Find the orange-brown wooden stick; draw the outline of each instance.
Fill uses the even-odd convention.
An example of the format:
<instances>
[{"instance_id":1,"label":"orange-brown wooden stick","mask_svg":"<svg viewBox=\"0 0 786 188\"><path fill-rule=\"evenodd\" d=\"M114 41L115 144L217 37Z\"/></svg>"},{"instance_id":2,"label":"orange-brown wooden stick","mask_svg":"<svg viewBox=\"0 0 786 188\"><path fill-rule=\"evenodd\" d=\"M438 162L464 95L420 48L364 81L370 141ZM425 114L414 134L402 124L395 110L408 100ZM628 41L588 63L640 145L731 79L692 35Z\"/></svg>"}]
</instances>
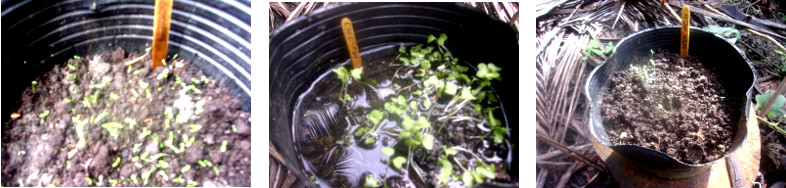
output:
<instances>
[{"instance_id":1,"label":"orange-brown wooden stick","mask_svg":"<svg viewBox=\"0 0 786 188\"><path fill-rule=\"evenodd\" d=\"M354 68L361 68L362 66L362 62L361 58L359 54L359 49L356 40L354 30L351 23L350 19L345 17L341 21L341 25L343 32L349 51L352 62Z\"/></svg>"},{"instance_id":2,"label":"orange-brown wooden stick","mask_svg":"<svg viewBox=\"0 0 786 188\"><path fill-rule=\"evenodd\" d=\"M173 0L155 0L154 25L153 39L152 54L152 68L153 70L157 67L162 65L165 60L167 52L170 24Z\"/></svg>"},{"instance_id":3,"label":"orange-brown wooden stick","mask_svg":"<svg viewBox=\"0 0 786 188\"><path fill-rule=\"evenodd\" d=\"M690 27L689 29L690 21L690 10L688 6L684 6L682 9L682 16L681 14L682 20L681 30L680 47L680 55L683 59L688 57L689 45Z\"/></svg>"}]
</instances>

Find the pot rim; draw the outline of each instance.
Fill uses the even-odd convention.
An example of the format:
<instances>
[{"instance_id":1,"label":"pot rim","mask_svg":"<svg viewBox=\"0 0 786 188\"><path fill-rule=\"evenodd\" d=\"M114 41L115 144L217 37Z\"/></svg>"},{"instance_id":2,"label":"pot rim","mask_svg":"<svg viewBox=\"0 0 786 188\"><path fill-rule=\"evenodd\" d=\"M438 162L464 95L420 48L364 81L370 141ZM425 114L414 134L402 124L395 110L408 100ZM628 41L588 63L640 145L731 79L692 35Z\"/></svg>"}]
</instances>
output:
<instances>
[{"instance_id":1,"label":"pot rim","mask_svg":"<svg viewBox=\"0 0 786 188\"><path fill-rule=\"evenodd\" d=\"M590 101L599 100L601 99L593 99L590 93L591 87L590 89L591 84L589 84L596 73L604 66L608 66L609 60L615 57L618 50L617 48L623 44L632 40L634 37L659 30L681 28L681 25L673 25L669 26L661 26L649 28L629 35L622 39L618 43L614 48L609 58L592 70L589 75L584 87L585 94L590 102L591 107L595 105ZM711 161L695 164L686 163L662 152L654 150L637 145L613 145L602 142L592 127L590 121L590 128L592 138L597 140L602 144L612 149L613 151L616 146L634 147L659 153L680 164L689 167L695 167L693 168L703 167L717 162L735 153L744 144L740 144L728 150L720 157ZM692 34L696 31L708 33L712 33L716 37L723 40L727 44L735 49L747 63L753 75L753 80L747 90L747 102L743 104L745 107L744 111L746 119L748 118L750 102L750 97L756 81L755 69L743 52L738 47L718 35L701 28L692 26L690 27ZM746 134L740 143L745 143L748 139Z\"/></svg>"}]
</instances>

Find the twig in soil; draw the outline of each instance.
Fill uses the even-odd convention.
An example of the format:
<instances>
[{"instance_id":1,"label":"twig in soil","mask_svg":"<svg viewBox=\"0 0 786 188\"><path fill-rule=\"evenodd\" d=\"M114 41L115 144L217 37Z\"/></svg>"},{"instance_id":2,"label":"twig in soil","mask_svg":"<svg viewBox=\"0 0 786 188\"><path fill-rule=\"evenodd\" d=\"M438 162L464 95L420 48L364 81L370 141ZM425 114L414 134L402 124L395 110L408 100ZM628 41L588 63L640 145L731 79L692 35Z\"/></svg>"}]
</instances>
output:
<instances>
[{"instance_id":1,"label":"twig in soil","mask_svg":"<svg viewBox=\"0 0 786 188\"><path fill-rule=\"evenodd\" d=\"M146 53L138 57L124 63L124 65L131 65L140 61L149 54L149 53L150 52Z\"/></svg>"},{"instance_id":2,"label":"twig in soil","mask_svg":"<svg viewBox=\"0 0 786 188\"><path fill-rule=\"evenodd\" d=\"M551 146L560 150L561 150L566 153L570 153L571 155L572 156L591 166L599 171L606 173L608 172L606 169L592 162L586 158L573 151L566 147L548 138L542 136L536 133L536 138Z\"/></svg>"}]
</instances>

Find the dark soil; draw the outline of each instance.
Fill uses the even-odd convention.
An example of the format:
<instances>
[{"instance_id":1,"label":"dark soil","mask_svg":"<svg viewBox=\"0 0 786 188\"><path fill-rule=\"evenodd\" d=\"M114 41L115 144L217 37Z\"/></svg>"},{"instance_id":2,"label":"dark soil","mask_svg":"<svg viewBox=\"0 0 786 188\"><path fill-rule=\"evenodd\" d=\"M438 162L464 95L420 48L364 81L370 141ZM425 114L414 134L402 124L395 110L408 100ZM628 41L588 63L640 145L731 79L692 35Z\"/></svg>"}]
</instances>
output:
<instances>
[{"instance_id":1,"label":"dark soil","mask_svg":"<svg viewBox=\"0 0 786 188\"><path fill-rule=\"evenodd\" d=\"M70 59L37 79L37 83L24 91L21 97L21 106L11 117L2 127L2 186L9 186L136 186L250 186L250 131L249 112L241 110L243 102L233 97L226 88L221 87L223 82L203 77L201 71L180 59L169 62L169 67L159 67L151 73L149 56L129 67L123 64L142 54L128 54L120 48L107 54ZM113 121L121 126L115 138L109 133ZM164 70L171 70L167 78L157 79ZM84 144L80 146L78 132L83 132Z\"/></svg>"},{"instance_id":2,"label":"dark soil","mask_svg":"<svg viewBox=\"0 0 786 188\"><path fill-rule=\"evenodd\" d=\"M683 60L677 54L659 52L653 55L654 63L649 61L651 57L634 57L634 66L615 72L609 81L609 90L604 94L602 109L604 121L611 143L622 145L636 145L662 152L686 163L695 164L711 161L719 158L728 150L736 129L735 123L731 115L738 114L734 100L726 96L717 76L693 57Z\"/></svg>"}]
</instances>

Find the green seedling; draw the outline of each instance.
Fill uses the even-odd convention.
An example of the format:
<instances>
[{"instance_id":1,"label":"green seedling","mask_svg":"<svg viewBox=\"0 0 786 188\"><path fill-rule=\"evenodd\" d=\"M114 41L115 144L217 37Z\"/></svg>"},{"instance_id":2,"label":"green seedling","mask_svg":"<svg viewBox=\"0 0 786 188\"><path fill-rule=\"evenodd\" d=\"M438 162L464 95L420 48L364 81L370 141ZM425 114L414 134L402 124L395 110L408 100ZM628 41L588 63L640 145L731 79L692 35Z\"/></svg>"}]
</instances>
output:
<instances>
[{"instance_id":1,"label":"green seedling","mask_svg":"<svg viewBox=\"0 0 786 188\"><path fill-rule=\"evenodd\" d=\"M188 181L187 187L196 187L194 186L198 185L198 183L194 181L190 180L186 180Z\"/></svg>"},{"instance_id":2,"label":"green seedling","mask_svg":"<svg viewBox=\"0 0 786 188\"><path fill-rule=\"evenodd\" d=\"M190 170L191 168L191 166L189 165L185 165L187 166L182 167L180 171L183 175L184 174Z\"/></svg>"},{"instance_id":3,"label":"green seedling","mask_svg":"<svg viewBox=\"0 0 786 188\"><path fill-rule=\"evenodd\" d=\"M399 157L394 158L392 162L393 166L397 168L395 169L401 169L403 164L407 162L406 158L405 158L401 156L397 156Z\"/></svg>"},{"instance_id":4,"label":"green seedling","mask_svg":"<svg viewBox=\"0 0 786 188\"><path fill-rule=\"evenodd\" d=\"M97 123L102 121L101 120L106 116L110 114L107 112L103 112L97 116L96 117L93 121L93 123Z\"/></svg>"},{"instance_id":5,"label":"green seedling","mask_svg":"<svg viewBox=\"0 0 786 188\"><path fill-rule=\"evenodd\" d=\"M111 183L109 184L113 186L117 184L117 180L113 179L108 179L108 182Z\"/></svg>"},{"instance_id":6,"label":"green seedling","mask_svg":"<svg viewBox=\"0 0 786 188\"><path fill-rule=\"evenodd\" d=\"M215 172L216 176L220 175L220 172L217 166L213 166L213 171Z\"/></svg>"},{"instance_id":7,"label":"green seedling","mask_svg":"<svg viewBox=\"0 0 786 188\"><path fill-rule=\"evenodd\" d=\"M152 173L156 171L156 167L154 166L152 166L149 170L142 173L143 184L146 185L150 182L149 181L150 175L152 175Z\"/></svg>"},{"instance_id":8,"label":"green seedling","mask_svg":"<svg viewBox=\"0 0 786 188\"><path fill-rule=\"evenodd\" d=\"M232 132L236 133L237 131L236 125L234 124L231 125L232 131Z\"/></svg>"},{"instance_id":9,"label":"green seedling","mask_svg":"<svg viewBox=\"0 0 786 188\"><path fill-rule=\"evenodd\" d=\"M134 174L132 174L130 178L134 184L138 184L137 175L135 172Z\"/></svg>"},{"instance_id":10,"label":"green seedling","mask_svg":"<svg viewBox=\"0 0 786 188\"><path fill-rule=\"evenodd\" d=\"M174 183L184 183L185 181L186 180L181 177L176 177L178 178L173 178L172 181Z\"/></svg>"},{"instance_id":11,"label":"green seedling","mask_svg":"<svg viewBox=\"0 0 786 188\"><path fill-rule=\"evenodd\" d=\"M157 168L165 169L169 167L169 165L166 161L162 160L158 160L158 163L156 165Z\"/></svg>"},{"instance_id":12,"label":"green seedling","mask_svg":"<svg viewBox=\"0 0 786 188\"><path fill-rule=\"evenodd\" d=\"M158 173L162 178L163 179L165 180L163 181L169 181L169 178L165 171L158 171Z\"/></svg>"},{"instance_id":13,"label":"green seedling","mask_svg":"<svg viewBox=\"0 0 786 188\"><path fill-rule=\"evenodd\" d=\"M85 138L85 134L84 132L86 124L87 126L88 121L87 119L83 120L80 119L79 116L75 116L77 117L72 117L72 122L74 122L77 135L79 139L78 143L76 144L77 148L84 148L86 144Z\"/></svg>"},{"instance_id":14,"label":"green seedling","mask_svg":"<svg viewBox=\"0 0 786 188\"><path fill-rule=\"evenodd\" d=\"M37 116L39 116L39 118L44 118L48 116L50 112L49 110L45 110L45 111L41 113Z\"/></svg>"},{"instance_id":15,"label":"green seedling","mask_svg":"<svg viewBox=\"0 0 786 188\"><path fill-rule=\"evenodd\" d=\"M367 174L366 178L365 176L365 181L364 188L374 188L378 187L382 185L382 182L378 179L372 174Z\"/></svg>"},{"instance_id":16,"label":"green seedling","mask_svg":"<svg viewBox=\"0 0 786 188\"><path fill-rule=\"evenodd\" d=\"M123 126L123 125L117 122L109 122L101 125L104 129L108 131L111 136L116 140L122 130Z\"/></svg>"},{"instance_id":17,"label":"green seedling","mask_svg":"<svg viewBox=\"0 0 786 188\"><path fill-rule=\"evenodd\" d=\"M220 150L221 152L225 152L226 150L227 145L228 141L227 140L223 140L221 145Z\"/></svg>"},{"instance_id":18,"label":"green seedling","mask_svg":"<svg viewBox=\"0 0 786 188\"><path fill-rule=\"evenodd\" d=\"M198 131L202 128L202 125L196 124L191 124L190 127L190 132L193 133L197 132Z\"/></svg>"},{"instance_id":19,"label":"green seedling","mask_svg":"<svg viewBox=\"0 0 786 188\"><path fill-rule=\"evenodd\" d=\"M609 42L607 46L605 46L603 50L601 47L600 42L596 39L592 39L586 47L585 50L588 53L581 59L583 60L587 60L591 54L594 54L598 56L606 56L611 53L614 47L613 42Z\"/></svg>"},{"instance_id":20,"label":"green seedling","mask_svg":"<svg viewBox=\"0 0 786 188\"><path fill-rule=\"evenodd\" d=\"M113 161L112 168L113 168L117 167L120 163L121 161L121 157L118 156L114 162Z\"/></svg>"},{"instance_id":21,"label":"green seedling","mask_svg":"<svg viewBox=\"0 0 786 188\"><path fill-rule=\"evenodd\" d=\"M35 92L36 90L35 84L36 85L39 83L37 81L32 81L32 92Z\"/></svg>"},{"instance_id":22,"label":"green seedling","mask_svg":"<svg viewBox=\"0 0 786 188\"><path fill-rule=\"evenodd\" d=\"M93 182L92 178L88 177L85 177L86 182L87 180L88 185L92 185L93 183Z\"/></svg>"},{"instance_id":23,"label":"green seedling","mask_svg":"<svg viewBox=\"0 0 786 188\"><path fill-rule=\"evenodd\" d=\"M78 60L81 59L82 59L82 57L77 55L74 55L73 58Z\"/></svg>"}]
</instances>

